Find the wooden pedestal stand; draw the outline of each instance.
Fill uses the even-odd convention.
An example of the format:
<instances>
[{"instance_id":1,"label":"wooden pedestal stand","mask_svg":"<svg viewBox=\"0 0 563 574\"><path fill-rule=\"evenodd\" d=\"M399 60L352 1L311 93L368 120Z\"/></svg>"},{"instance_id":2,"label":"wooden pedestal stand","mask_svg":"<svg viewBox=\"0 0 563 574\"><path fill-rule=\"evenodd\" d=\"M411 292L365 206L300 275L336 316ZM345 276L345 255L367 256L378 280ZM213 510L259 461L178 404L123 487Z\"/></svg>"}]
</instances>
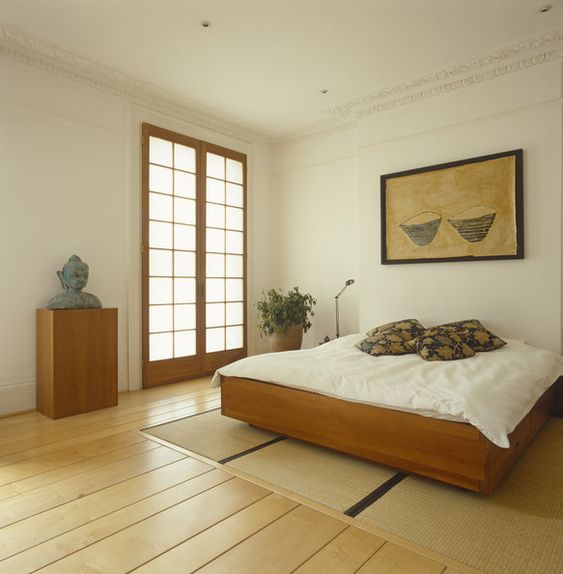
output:
<instances>
[{"instance_id":1,"label":"wooden pedestal stand","mask_svg":"<svg viewBox=\"0 0 563 574\"><path fill-rule=\"evenodd\" d=\"M55 419L117 405L117 308L101 308L99 309L37 310L37 410L49 417Z\"/></svg>"}]
</instances>

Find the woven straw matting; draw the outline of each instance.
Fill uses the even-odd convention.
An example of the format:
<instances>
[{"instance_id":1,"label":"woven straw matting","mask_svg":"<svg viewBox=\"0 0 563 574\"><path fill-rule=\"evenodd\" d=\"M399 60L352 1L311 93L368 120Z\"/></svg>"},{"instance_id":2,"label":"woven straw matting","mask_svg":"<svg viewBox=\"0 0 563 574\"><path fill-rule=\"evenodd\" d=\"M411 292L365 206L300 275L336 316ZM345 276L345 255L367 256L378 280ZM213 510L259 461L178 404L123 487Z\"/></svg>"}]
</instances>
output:
<instances>
[{"instance_id":1,"label":"woven straw matting","mask_svg":"<svg viewBox=\"0 0 563 574\"><path fill-rule=\"evenodd\" d=\"M563 419L551 419L506 477L491 495L481 495L413 476L408 477L360 514L358 518L490 574L563 574Z\"/></svg>"},{"instance_id":2,"label":"woven straw matting","mask_svg":"<svg viewBox=\"0 0 563 574\"><path fill-rule=\"evenodd\" d=\"M380 465L289 439L265 448L231 462L227 465L325 505L343 512L355 504L393 476L397 472Z\"/></svg>"},{"instance_id":3,"label":"woven straw matting","mask_svg":"<svg viewBox=\"0 0 563 574\"><path fill-rule=\"evenodd\" d=\"M491 496L472 493L428 479L409 475L358 515L359 519L490 574L563 574L563 419L552 418ZM346 510L393 476L396 470L288 439L267 446L231 461L227 465L340 511ZM148 429L148 433L215 460L220 460L270 441L279 436L221 416L218 410Z\"/></svg>"},{"instance_id":4,"label":"woven straw matting","mask_svg":"<svg viewBox=\"0 0 563 574\"><path fill-rule=\"evenodd\" d=\"M255 428L239 421L222 416L219 409L153 427L143 430L147 433L211 459L218 461L269 441L279 436L273 433Z\"/></svg>"}]
</instances>

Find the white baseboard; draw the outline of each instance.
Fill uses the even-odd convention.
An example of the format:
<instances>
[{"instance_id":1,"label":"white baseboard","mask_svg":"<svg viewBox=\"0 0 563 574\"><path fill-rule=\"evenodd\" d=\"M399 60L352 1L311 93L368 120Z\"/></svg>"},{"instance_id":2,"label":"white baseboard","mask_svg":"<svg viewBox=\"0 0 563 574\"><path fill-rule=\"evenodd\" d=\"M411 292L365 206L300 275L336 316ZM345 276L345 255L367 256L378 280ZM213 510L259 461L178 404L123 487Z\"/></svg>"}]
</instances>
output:
<instances>
[{"instance_id":1,"label":"white baseboard","mask_svg":"<svg viewBox=\"0 0 563 574\"><path fill-rule=\"evenodd\" d=\"M0 416L25 411L36 410L36 380L24 380L15 382L0 384ZM119 369L118 374L118 392L128 391L128 369Z\"/></svg>"},{"instance_id":2,"label":"white baseboard","mask_svg":"<svg viewBox=\"0 0 563 574\"><path fill-rule=\"evenodd\" d=\"M129 387L128 372L128 368L119 368L118 371L118 392L122 392L130 390Z\"/></svg>"},{"instance_id":3,"label":"white baseboard","mask_svg":"<svg viewBox=\"0 0 563 574\"><path fill-rule=\"evenodd\" d=\"M35 410L36 406L36 384L35 380L24 380L0 385L0 415L22 412L23 411Z\"/></svg>"}]
</instances>

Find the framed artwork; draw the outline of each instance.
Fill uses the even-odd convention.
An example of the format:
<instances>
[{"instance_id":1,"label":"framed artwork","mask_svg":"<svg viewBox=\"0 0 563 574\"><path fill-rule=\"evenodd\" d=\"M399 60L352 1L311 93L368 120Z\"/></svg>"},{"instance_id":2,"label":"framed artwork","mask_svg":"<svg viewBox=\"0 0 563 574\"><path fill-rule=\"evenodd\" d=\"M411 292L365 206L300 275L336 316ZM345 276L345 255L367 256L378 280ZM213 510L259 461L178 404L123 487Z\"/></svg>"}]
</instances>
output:
<instances>
[{"instance_id":1,"label":"framed artwork","mask_svg":"<svg viewBox=\"0 0 563 574\"><path fill-rule=\"evenodd\" d=\"M523 153L521 149L389 174L381 175L381 263L393 264L504 259L520 259L524 258L523 237Z\"/></svg>"}]
</instances>

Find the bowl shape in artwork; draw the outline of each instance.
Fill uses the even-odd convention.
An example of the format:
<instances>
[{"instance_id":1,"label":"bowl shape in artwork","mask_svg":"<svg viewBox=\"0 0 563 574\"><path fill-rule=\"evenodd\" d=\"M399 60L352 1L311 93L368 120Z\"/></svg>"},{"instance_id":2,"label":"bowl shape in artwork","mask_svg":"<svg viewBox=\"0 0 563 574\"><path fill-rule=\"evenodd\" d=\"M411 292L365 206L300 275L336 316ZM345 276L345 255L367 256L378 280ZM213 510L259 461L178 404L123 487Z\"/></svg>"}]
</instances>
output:
<instances>
[{"instance_id":1,"label":"bowl shape in artwork","mask_svg":"<svg viewBox=\"0 0 563 574\"><path fill-rule=\"evenodd\" d=\"M478 205L472 207L457 214L448 221L456 230L463 239L471 243L478 243L486 238L495 219L496 215L495 209L489 206L483 205Z\"/></svg>"},{"instance_id":2,"label":"bowl shape in artwork","mask_svg":"<svg viewBox=\"0 0 563 574\"><path fill-rule=\"evenodd\" d=\"M439 213L431 211L424 211L404 221L399 226L414 244L421 247L428 245L434 240L442 219Z\"/></svg>"}]
</instances>

